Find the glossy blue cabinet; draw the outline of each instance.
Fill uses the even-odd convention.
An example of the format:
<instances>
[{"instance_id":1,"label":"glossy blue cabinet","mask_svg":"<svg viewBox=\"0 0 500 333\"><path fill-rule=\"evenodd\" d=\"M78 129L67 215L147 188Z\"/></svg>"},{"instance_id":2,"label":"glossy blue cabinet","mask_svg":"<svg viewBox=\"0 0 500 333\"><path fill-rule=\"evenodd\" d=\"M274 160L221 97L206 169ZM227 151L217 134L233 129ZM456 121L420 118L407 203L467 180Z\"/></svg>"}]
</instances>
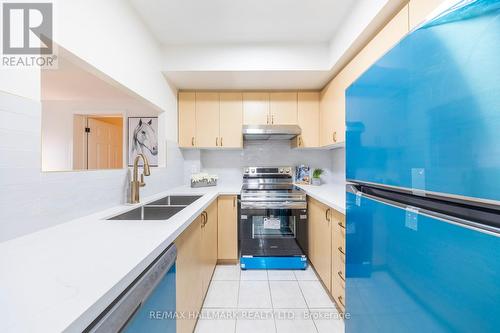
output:
<instances>
[{"instance_id":1,"label":"glossy blue cabinet","mask_svg":"<svg viewBox=\"0 0 500 333\"><path fill-rule=\"evenodd\" d=\"M500 325L500 252L498 235L481 232L375 201L371 199L347 193L346 284L346 312L352 317L345 321L346 333L395 332L455 332L498 332Z\"/></svg>"},{"instance_id":2,"label":"glossy blue cabinet","mask_svg":"<svg viewBox=\"0 0 500 333\"><path fill-rule=\"evenodd\" d=\"M461 196L500 201L500 0L468 1L469 5L429 22L411 33L363 74L346 92L346 142L347 178L352 180Z\"/></svg>"}]
</instances>

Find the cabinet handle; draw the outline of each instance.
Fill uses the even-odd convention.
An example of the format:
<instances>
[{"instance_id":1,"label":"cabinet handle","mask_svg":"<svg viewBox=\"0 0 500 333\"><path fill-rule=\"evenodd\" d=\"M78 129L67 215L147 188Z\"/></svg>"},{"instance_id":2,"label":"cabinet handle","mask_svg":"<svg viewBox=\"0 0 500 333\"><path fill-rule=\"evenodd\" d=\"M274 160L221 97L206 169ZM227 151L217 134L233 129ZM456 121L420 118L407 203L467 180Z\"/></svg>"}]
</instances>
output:
<instances>
[{"instance_id":1,"label":"cabinet handle","mask_svg":"<svg viewBox=\"0 0 500 333\"><path fill-rule=\"evenodd\" d=\"M341 223L343 222L338 222L338 224L341 228L345 229L345 226Z\"/></svg>"},{"instance_id":2,"label":"cabinet handle","mask_svg":"<svg viewBox=\"0 0 500 333\"><path fill-rule=\"evenodd\" d=\"M338 275L343 282L345 282L345 277L344 279L343 275L341 271L338 271Z\"/></svg>"},{"instance_id":3,"label":"cabinet handle","mask_svg":"<svg viewBox=\"0 0 500 333\"><path fill-rule=\"evenodd\" d=\"M274 124L274 115L272 115L271 118L271 123Z\"/></svg>"},{"instance_id":4,"label":"cabinet handle","mask_svg":"<svg viewBox=\"0 0 500 333\"><path fill-rule=\"evenodd\" d=\"M303 146L302 145L302 140L301 136L298 137L299 143L299 147Z\"/></svg>"},{"instance_id":5,"label":"cabinet handle","mask_svg":"<svg viewBox=\"0 0 500 333\"><path fill-rule=\"evenodd\" d=\"M269 120L269 115L268 113L266 122L268 125L270 121Z\"/></svg>"},{"instance_id":6,"label":"cabinet handle","mask_svg":"<svg viewBox=\"0 0 500 333\"><path fill-rule=\"evenodd\" d=\"M220 145L218 143L218 137L216 137L216 146Z\"/></svg>"},{"instance_id":7,"label":"cabinet handle","mask_svg":"<svg viewBox=\"0 0 500 333\"><path fill-rule=\"evenodd\" d=\"M337 142L337 133L338 132L334 131L332 136L333 142Z\"/></svg>"},{"instance_id":8,"label":"cabinet handle","mask_svg":"<svg viewBox=\"0 0 500 333\"><path fill-rule=\"evenodd\" d=\"M193 147L194 145L195 147L195 137L192 137L191 143Z\"/></svg>"},{"instance_id":9,"label":"cabinet handle","mask_svg":"<svg viewBox=\"0 0 500 333\"><path fill-rule=\"evenodd\" d=\"M342 296L338 296L337 298L339 302L342 306L343 307L345 308L345 306L342 300L343 300Z\"/></svg>"},{"instance_id":10,"label":"cabinet handle","mask_svg":"<svg viewBox=\"0 0 500 333\"><path fill-rule=\"evenodd\" d=\"M201 226L202 228L205 227L206 224L208 219L207 217L207 213L205 211L201 213L202 220L201 222Z\"/></svg>"},{"instance_id":11,"label":"cabinet handle","mask_svg":"<svg viewBox=\"0 0 500 333\"><path fill-rule=\"evenodd\" d=\"M343 255L345 255L345 253L340 245L338 248L339 252Z\"/></svg>"},{"instance_id":12,"label":"cabinet handle","mask_svg":"<svg viewBox=\"0 0 500 333\"><path fill-rule=\"evenodd\" d=\"M220 140L220 145L222 148L223 144L223 137L221 137Z\"/></svg>"},{"instance_id":13,"label":"cabinet handle","mask_svg":"<svg viewBox=\"0 0 500 333\"><path fill-rule=\"evenodd\" d=\"M325 217L326 221L330 222L329 215L329 213L330 209L328 208L325 212Z\"/></svg>"}]
</instances>

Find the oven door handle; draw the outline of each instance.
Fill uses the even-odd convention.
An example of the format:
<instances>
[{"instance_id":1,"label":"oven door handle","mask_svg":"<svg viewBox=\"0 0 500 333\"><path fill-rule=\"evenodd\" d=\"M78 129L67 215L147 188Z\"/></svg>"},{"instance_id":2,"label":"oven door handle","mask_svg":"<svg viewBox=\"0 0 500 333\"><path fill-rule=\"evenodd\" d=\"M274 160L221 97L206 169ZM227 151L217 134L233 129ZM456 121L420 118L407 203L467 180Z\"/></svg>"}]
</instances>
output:
<instances>
[{"instance_id":1,"label":"oven door handle","mask_svg":"<svg viewBox=\"0 0 500 333\"><path fill-rule=\"evenodd\" d=\"M307 209L307 203L305 202L249 202L241 200L241 209Z\"/></svg>"}]
</instances>

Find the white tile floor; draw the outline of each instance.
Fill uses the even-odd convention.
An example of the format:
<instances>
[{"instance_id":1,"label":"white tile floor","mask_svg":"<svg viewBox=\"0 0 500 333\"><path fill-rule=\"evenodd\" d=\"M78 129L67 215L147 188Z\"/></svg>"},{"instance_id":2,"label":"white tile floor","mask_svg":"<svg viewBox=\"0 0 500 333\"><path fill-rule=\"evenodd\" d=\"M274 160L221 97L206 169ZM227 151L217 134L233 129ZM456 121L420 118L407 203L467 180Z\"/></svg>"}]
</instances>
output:
<instances>
[{"instance_id":1,"label":"white tile floor","mask_svg":"<svg viewBox=\"0 0 500 333\"><path fill-rule=\"evenodd\" d=\"M274 271L257 270L241 271L238 265L224 265L216 267L215 273L203 306L202 315L197 324L196 333L243 333L247 332L258 333L344 333L344 324L331 300L319 281L312 268L302 271Z\"/></svg>"}]
</instances>

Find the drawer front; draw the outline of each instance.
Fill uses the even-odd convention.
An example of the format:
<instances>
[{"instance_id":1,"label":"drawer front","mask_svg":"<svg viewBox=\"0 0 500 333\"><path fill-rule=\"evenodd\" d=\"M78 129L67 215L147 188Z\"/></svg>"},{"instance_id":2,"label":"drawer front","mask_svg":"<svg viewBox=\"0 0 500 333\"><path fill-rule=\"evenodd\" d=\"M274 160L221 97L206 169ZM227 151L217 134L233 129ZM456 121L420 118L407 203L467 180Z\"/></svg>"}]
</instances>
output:
<instances>
[{"instance_id":1,"label":"drawer front","mask_svg":"<svg viewBox=\"0 0 500 333\"><path fill-rule=\"evenodd\" d=\"M333 286L332 295L334 299L334 300L342 312L345 312L345 283L337 274L332 278L333 282Z\"/></svg>"}]
</instances>

